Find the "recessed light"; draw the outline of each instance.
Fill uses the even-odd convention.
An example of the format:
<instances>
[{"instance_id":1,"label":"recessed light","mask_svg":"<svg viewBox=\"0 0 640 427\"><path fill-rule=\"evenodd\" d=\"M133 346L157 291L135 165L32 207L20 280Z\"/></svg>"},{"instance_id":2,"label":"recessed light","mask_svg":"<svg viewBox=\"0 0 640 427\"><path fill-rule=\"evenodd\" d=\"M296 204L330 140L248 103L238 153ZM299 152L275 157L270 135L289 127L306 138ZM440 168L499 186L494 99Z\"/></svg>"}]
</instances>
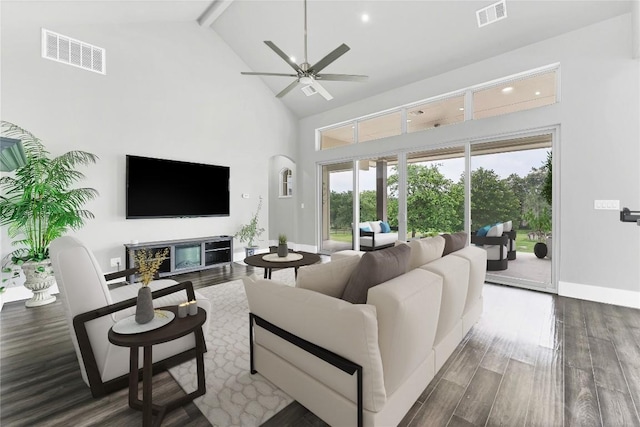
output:
<instances>
[{"instance_id":1,"label":"recessed light","mask_svg":"<svg viewBox=\"0 0 640 427\"><path fill-rule=\"evenodd\" d=\"M293 62L295 63L296 62L296 58L293 56L292 55L289 59Z\"/></svg>"},{"instance_id":2,"label":"recessed light","mask_svg":"<svg viewBox=\"0 0 640 427\"><path fill-rule=\"evenodd\" d=\"M405 120L408 122L409 122L413 121L410 119Z\"/></svg>"},{"instance_id":3,"label":"recessed light","mask_svg":"<svg viewBox=\"0 0 640 427\"><path fill-rule=\"evenodd\" d=\"M370 17L369 16L369 15L365 13L366 14L362 14L361 17L362 22L369 22Z\"/></svg>"},{"instance_id":4,"label":"recessed light","mask_svg":"<svg viewBox=\"0 0 640 427\"><path fill-rule=\"evenodd\" d=\"M464 109L465 108L461 107L460 106L459 111L464 111Z\"/></svg>"},{"instance_id":5,"label":"recessed light","mask_svg":"<svg viewBox=\"0 0 640 427\"><path fill-rule=\"evenodd\" d=\"M541 95L541 92L540 91L536 91L535 94L537 96Z\"/></svg>"},{"instance_id":6,"label":"recessed light","mask_svg":"<svg viewBox=\"0 0 640 427\"><path fill-rule=\"evenodd\" d=\"M510 86L503 88L502 91L504 93L508 93L512 92L514 88Z\"/></svg>"}]
</instances>

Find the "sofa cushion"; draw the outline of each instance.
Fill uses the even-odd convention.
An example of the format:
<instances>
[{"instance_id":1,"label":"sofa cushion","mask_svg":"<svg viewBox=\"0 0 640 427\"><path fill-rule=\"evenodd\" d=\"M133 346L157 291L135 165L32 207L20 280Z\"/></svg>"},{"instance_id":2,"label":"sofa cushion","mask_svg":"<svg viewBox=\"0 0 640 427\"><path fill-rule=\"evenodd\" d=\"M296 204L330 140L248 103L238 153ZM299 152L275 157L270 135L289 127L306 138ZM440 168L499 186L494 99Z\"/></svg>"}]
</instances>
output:
<instances>
[{"instance_id":1,"label":"sofa cushion","mask_svg":"<svg viewBox=\"0 0 640 427\"><path fill-rule=\"evenodd\" d=\"M406 245L410 246L411 252L409 263L409 270L412 270L441 257L445 246L445 240L441 235L428 238L410 240Z\"/></svg>"},{"instance_id":2,"label":"sofa cushion","mask_svg":"<svg viewBox=\"0 0 640 427\"><path fill-rule=\"evenodd\" d=\"M337 259L330 262L301 267L298 271L296 283L296 287L307 289L322 293L333 297L340 298L351 275L356 268L360 260L360 256L351 256Z\"/></svg>"},{"instance_id":3,"label":"sofa cushion","mask_svg":"<svg viewBox=\"0 0 640 427\"><path fill-rule=\"evenodd\" d=\"M371 230L375 233L382 233L381 222L382 221L370 221L369 224L371 228Z\"/></svg>"},{"instance_id":4,"label":"sofa cushion","mask_svg":"<svg viewBox=\"0 0 640 427\"><path fill-rule=\"evenodd\" d=\"M357 256L359 260L359 258L366 252L362 251L358 251L350 249L346 250L344 250L335 252L331 254L331 261L333 261L344 258Z\"/></svg>"},{"instance_id":5,"label":"sofa cushion","mask_svg":"<svg viewBox=\"0 0 640 427\"><path fill-rule=\"evenodd\" d=\"M365 226L367 227L360 227L360 230L363 231L367 232L371 232L372 230L370 226Z\"/></svg>"},{"instance_id":6,"label":"sofa cushion","mask_svg":"<svg viewBox=\"0 0 640 427\"><path fill-rule=\"evenodd\" d=\"M388 233L392 230L387 222L381 222L380 225L382 234L383 233Z\"/></svg>"},{"instance_id":7,"label":"sofa cushion","mask_svg":"<svg viewBox=\"0 0 640 427\"><path fill-rule=\"evenodd\" d=\"M343 300L351 302L355 304L362 304L366 303L367 293L370 288L407 272L408 268L411 251L409 247L405 245L398 246L364 254L352 274L347 284L341 297Z\"/></svg>"},{"instance_id":8,"label":"sofa cushion","mask_svg":"<svg viewBox=\"0 0 640 427\"><path fill-rule=\"evenodd\" d=\"M442 256L444 256L456 251L462 249L466 246L467 242L467 232L458 232L451 234L443 234L442 237L444 238L445 242L444 250Z\"/></svg>"},{"instance_id":9,"label":"sofa cushion","mask_svg":"<svg viewBox=\"0 0 640 427\"><path fill-rule=\"evenodd\" d=\"M507 221L503 223L503 232L510 232L512 229L512 221Z\"/></svg>"}]
</instances>

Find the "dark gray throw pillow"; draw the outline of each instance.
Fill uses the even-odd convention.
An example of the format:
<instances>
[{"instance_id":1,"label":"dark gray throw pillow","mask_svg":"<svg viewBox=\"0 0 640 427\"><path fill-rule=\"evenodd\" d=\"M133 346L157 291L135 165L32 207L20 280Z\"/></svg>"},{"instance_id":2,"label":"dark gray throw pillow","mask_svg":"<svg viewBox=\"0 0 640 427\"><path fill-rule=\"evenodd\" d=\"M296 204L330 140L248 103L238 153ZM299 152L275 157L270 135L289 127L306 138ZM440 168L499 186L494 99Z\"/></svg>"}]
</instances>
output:
<instances>
[{"instance_id":1,"label":"dark gray throw pillow","mask_svg":"<svg viewBox=\"0 0 640 427\"><path fill-rule=\"evenodd\" d=\"M453 234L443 234L445 241L445 246L443 252L443 256L447 255L455 251L462 249L466 246L467 242L467 232L458 232Z\"/></svg>"},{"instance_id":2,"label":"dark gray throw pillow","mask_svg":"<svg viewBox=\"0 0 640 427\"><path fill-rule=\"evenodd\" d=\"M387 281L405 273L408 271L409 261L411 250L409 246L405 244L377 251L368 252L363 255L358 265L351 275L343 292L341 299L356 304L366 304L368 289L379 284Z\"/></svg>"}]
</instances>

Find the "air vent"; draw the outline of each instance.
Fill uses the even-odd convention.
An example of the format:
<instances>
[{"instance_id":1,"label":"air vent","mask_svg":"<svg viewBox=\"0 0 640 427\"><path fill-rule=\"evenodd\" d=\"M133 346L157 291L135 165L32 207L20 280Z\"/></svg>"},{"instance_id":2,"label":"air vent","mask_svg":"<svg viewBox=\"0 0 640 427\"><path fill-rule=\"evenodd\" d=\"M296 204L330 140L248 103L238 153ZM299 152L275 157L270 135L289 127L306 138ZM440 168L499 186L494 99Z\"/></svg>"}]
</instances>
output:
<instances>
[{"instance_id":1,"label":"air vent","mask_svg":"<svg viewBox=\"0 0 640 427\"><path fill-rule=\"evenodd\" d=\"M505 0L503 0L489 6L479 10L476 12L477 16L478 26L481 27L491 24L507 17L506 4Z\"/></svg>"},{"instance_id":2,"label":"air vent","mask_svg":"<svg viewBox=\"0 0 640 427\"><path fill-rule=\"evenodd\" d=\"M105 49L44 29L42 29L42 57L98 73L106 74L106 53Z\"/></svg>"}]
</instances>

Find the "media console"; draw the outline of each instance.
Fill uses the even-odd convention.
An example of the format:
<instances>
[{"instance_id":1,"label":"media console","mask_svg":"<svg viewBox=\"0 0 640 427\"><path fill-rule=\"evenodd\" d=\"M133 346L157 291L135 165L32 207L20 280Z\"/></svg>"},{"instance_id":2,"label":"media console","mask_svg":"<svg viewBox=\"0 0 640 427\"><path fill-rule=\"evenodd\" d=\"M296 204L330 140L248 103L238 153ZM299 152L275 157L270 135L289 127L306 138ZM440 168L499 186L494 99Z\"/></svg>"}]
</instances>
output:
<instances>
[{"instance_id":1,"label":"media console","mask_svg":"<svg viewBox=\"0 0 640 427\"><path fill-rule=\"evenodd\" d=\"M163 261L158 272L159 277L164 277L189 272L197 271L227 265L232 265L233 257L233 236L223 235L195 238L124 244L126 251L126 269L135 267L135 251L143 249L151 251L161 251L165 248L169 250L169 257ZM131 276L128 281L132 282L135 278Z\"/></svg>"}]
</instances>

